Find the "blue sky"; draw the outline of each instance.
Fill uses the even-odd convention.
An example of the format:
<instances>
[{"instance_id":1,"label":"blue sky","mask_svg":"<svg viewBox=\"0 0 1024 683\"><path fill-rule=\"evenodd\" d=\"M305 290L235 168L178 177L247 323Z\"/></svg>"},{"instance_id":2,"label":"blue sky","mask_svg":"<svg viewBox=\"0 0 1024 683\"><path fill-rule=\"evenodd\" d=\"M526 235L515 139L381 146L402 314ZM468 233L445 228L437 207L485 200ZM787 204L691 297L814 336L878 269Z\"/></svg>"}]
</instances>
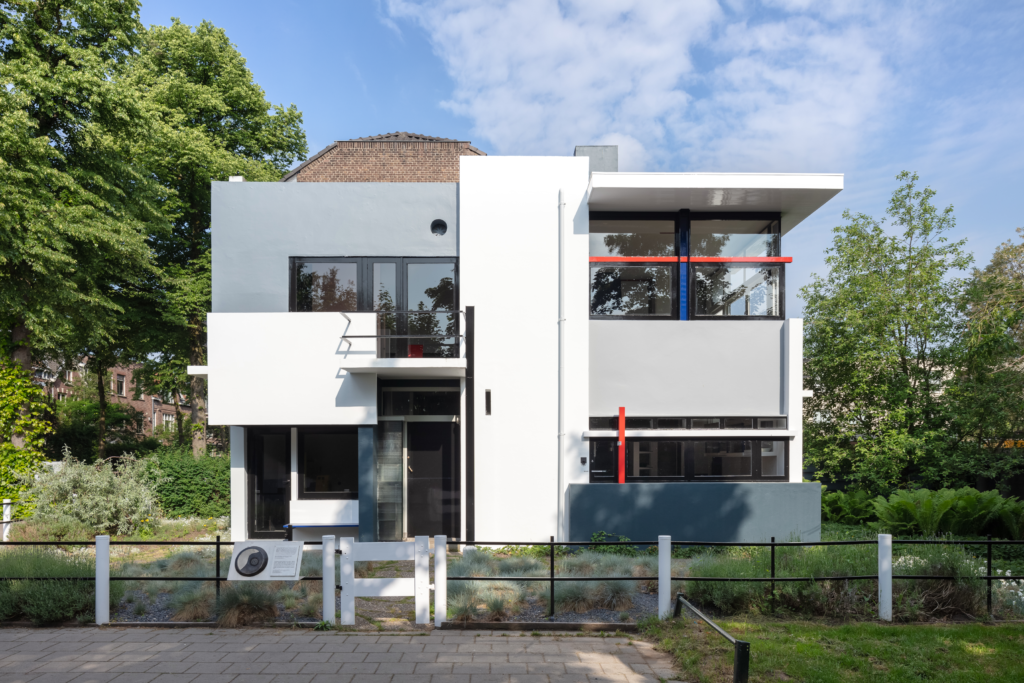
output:
<instances>
[{"instance_id":1,"label":"blue sky","mask_svg":"<svg viewBox=\"0 0 1024 683\"><path fill-rule=\"evenodd\" d=\"M619 144L621 170L844 172L846 190L784 238L784 253L795 258L787 273L787 314L801 314L796 292L813 271L824 275L824 252L845 208L881 217L901 169L916 171L936 192L939 205L953 204L957 215L956 239L965 238L980 264L1024 222L1024 2L899 2L895 0L698 0L655 2L651 0L529 0L485 3L468 0L304 2L143 0L143 23L168 24L172 16L194 25L205 19L226 30L273 103L294 103L302 110L311 153L336 140L401 130L467 140L490 154L569 155L576 144Z\"/></svg>"}]
</instances>

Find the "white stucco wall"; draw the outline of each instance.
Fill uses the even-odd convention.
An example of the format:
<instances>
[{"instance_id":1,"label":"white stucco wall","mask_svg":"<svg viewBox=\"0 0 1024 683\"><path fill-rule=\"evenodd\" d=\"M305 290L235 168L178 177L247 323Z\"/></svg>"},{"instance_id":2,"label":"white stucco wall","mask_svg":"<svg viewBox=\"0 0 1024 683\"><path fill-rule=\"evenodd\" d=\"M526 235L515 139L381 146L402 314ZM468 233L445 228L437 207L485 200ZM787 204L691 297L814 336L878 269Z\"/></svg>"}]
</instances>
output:
<instances>
[{"instance_id":1,"label":"white stucco wall","mask_svg":"<svg viewBox=\"0 0 1024 683\"><path fill-rule=\"evenodd\" d=\"M586 469L579 461L588 454L582 435L588 424L588 343L589 291L588 287L589 223L585 194L588 178L587 157L462 157L461 162L460 213L460 281L462 305L475 307L475 519L477 540L542 541L557 533L557 491L558 199L559 188L565 191L566 208L565 303L565 425L566 431L565 484L587 481ZM484 414L485 391L492 391L492 416Z\"/></svg>"}]
</instances>

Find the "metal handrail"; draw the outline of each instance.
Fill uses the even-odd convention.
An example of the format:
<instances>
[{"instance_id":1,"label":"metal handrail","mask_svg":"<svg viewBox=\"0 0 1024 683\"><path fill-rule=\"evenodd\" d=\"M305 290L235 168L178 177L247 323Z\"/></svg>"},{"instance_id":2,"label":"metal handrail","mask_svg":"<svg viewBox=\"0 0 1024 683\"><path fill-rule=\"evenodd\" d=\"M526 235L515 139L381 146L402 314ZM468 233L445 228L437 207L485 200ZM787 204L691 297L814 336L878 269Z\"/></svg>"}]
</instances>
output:
<instances>
[{"instance_id":1,"label":"metal handrail","mask_svg":"<svg viewBox=\"0 0 1024 683\"><path fill-rule=\"evenodd\" d=\"M734 645L734 662L733 679L734 683L747 683L749 675L750 643L745 641L738 640L715 623L685 599L681 593L677 593L673 617L677 618L681 616L681 611L684 604L697 616Z\"/></svg>"}]
</instances>

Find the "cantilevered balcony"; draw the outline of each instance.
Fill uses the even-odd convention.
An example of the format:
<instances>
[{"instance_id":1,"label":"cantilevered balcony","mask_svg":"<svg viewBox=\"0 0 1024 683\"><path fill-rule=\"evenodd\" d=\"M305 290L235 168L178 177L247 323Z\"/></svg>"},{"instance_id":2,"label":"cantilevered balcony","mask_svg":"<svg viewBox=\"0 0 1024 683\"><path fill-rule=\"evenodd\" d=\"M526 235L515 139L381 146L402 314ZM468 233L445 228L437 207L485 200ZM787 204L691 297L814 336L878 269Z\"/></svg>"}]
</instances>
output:
<instances>
[{"instance_id":1,"label":"cantilevered balcony","mask_svg":"<svg viewBox=\"0 0 1024 683\"><path fill-rule=\"evenodd\" d=\"M355 313L341 314L351 322L342 337L343 349L347 346L347 352L343 352L342 370L352 373L370 373L385 376L420 377L465 377L466 363L464 337L462 333L464 313L460 311L418 311L380 311L372 313ZM372 316L372 334L365 329L367 316Z\"/></svg>"}]
</instances>

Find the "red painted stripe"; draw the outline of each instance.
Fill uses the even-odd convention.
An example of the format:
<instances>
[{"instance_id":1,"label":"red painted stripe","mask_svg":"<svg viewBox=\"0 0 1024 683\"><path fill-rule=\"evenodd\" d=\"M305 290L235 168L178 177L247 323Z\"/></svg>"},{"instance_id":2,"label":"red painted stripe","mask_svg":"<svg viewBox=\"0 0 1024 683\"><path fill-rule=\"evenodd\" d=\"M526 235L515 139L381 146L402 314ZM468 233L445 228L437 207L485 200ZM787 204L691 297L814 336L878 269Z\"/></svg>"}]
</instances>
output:
<instances>
[{"instance_id":1,"label":"red painted stripe","mask_svg":"<svg viewBox=\"0 0 1024 683\"><path fill-rule=\"evenodd\" d=\"M625 407L619 407L618 428L618 483L625 483L625 474L626 470L625 453Z\"/></svg>"},{"instance_id":2,"label":"red painted stripe","mask_svg":"<svg viewBox=\"0 0 1024 683\"><path fill-rule=\"evenodd\" d=\"M689 257L689 262L730 263L728 262L743 263L792 263L792 257Z\"/></svg>"},{"instance_id":3,"label":"red painted stripe","mask_svg":"<svg viewBox=\"0 0 1024 683\"><path fill-rule=\"evenodd\" d=\"M671 257L590 257L590 263L607 262L675 262L679 259L673 256Z\"/></svg>"}]
</instances>

